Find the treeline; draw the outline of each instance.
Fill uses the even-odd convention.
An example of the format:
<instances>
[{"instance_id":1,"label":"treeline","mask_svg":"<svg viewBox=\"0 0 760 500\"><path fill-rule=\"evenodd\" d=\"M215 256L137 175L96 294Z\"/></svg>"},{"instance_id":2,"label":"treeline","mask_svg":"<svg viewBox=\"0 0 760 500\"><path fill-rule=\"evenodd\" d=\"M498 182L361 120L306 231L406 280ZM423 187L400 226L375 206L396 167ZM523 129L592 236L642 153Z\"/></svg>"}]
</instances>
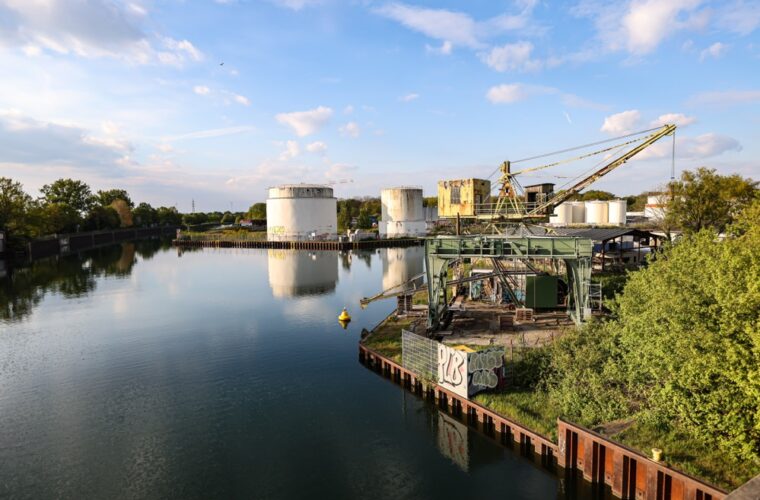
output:
<instances>
[{"instance_id":1,"label":"treeline","mask_svg":"<svg viewBox=\"0 0 760 500\"><path fill-rule=\"evenodd\" d=\"M153 207L146 202L135 205L128 193L122 189L101 190L93 193L90 187L82 181L69 179L60 179L41 188L39 196L34 197L25 191L21 183L5 177L0 177L0 228L6 232L6 237L11 246L27 240L51 234L136 227L148 227L156 225L179 225L182 221L182 217L174 207Z\"/></svg>"}]
</instances>

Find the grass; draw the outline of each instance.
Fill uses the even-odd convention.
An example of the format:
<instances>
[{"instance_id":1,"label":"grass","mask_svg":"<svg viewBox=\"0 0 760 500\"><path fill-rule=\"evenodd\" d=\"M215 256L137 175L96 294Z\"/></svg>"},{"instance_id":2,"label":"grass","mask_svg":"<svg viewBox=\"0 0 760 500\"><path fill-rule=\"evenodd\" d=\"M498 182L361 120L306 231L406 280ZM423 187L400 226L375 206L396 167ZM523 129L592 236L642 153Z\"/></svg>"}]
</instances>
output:
<instances>
[{"instance_id":1,"label":"grass","mask_svg":"<svg viewBox=\"0 0 760 500\"><path fill-rule=\"evenodd\" d=\"M729 490L737 488L756 475L760 469L760 464L744 461L733 460L717 447L709 446L687 434L676 430L660 428L638 422L631 427L612 437L612 439L623 443L630 447L639 451L647 456L651 456L651 450L654 446L663 450L663 459L668 465L713 484Z\"/></svg>"},{"instance_id":2,"label":"grass","mask_svg":"<svg viewBox=\"0 0 760 500\"><path fill-rule=\"evenodd\" d=\"M548 403L548 396L544 392L525 389L514 389L503 392L493 393L481 393L473 397L474 401L510 419L555 441L557 430L557 419L558 415Z\"/></svg>"},{"instance_id":3,"label":"grass","mask_svg":"<svg viewBox=\"0 0 760 500\"><path fill-rule=\"evenodd\" d=\"M374 329L371 334L364 339L363 343L366 347L375 351L379 354L389 358L398 363L401 363L402 355L401 330L410 327L412 323L412 318L399 318L394 315L388 318Z\"/></svg>"}]
</instances>

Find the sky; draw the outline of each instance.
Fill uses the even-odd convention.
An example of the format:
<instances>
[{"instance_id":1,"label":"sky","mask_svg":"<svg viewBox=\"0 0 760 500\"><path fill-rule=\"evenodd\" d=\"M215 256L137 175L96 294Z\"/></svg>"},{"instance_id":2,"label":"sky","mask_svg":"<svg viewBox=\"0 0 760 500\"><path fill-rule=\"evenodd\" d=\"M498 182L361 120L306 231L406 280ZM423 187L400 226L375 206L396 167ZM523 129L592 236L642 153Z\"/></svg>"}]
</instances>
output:
<instances>
[{"instance_id":1,"label":"sky","mask_svg":"<svg viewBox=\"0 0 760 500\"><path fill-rule=\"evenodd\" d=\"M487 178L505 160L517 160L673 123L678 125L675 144L675 172L703 166L760 180L760 0L503 1L233 0L0 0L0 175L18 180L36 197L41 186L63 176L82 179L96 189L125 188L135 201L195 210L242 210L265 199L267 186L304 182L334 185L336 197L377 196L383 187L422 186L426 196L435 196L437 180L473 177ZM658 188L670 179L674 143L667 137L592 186L623 196ZM592 162L573 162L519 176L520 183L553 182L564 185L605 158L594 157ZM578 154L573 153L515 164L514 169L536 166Z\"/></svg>"}]
</instances>

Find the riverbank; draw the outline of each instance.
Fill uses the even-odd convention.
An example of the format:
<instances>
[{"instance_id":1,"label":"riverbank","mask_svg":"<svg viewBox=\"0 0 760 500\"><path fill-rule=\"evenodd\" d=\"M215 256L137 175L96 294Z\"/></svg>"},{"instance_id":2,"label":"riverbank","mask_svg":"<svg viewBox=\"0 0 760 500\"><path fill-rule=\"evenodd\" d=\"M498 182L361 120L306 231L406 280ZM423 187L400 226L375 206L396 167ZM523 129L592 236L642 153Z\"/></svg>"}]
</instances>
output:
<instances>
[{"instance_id":1,"label":"riverbank","mask_svg":"<svg viewBox=\"0 0 760 500\"><path fill-rule=\"evenodd\" d=\"M657 498L694 498L699 490L717 499L726 496L721 487L734 489L747 480L746 471L731 473L725 466L721 467L718 453L691 441L679 441L676 435L665 435L645 426L630 423L589 429L564 421L551 404L547 394L537 389L511 387L501 392L477 394L472 400L465 400L436 384L432 384L401 366L401 329L414 329L414 324L420 319L390 315L360 342L360 358L373 360L370 364L382 373L418 393L430 392L443 408L481 422L484 432L497 432L502 424L512 432L515 441L524 444L524 436L532 435L546 447L534 450L543 457L548 451L554 450L551 458L563 467L580 470L588 481L608 484L617 496L622 497L625 491L641 490L643 495L657 493ZM622 477L622 459L639 463L640 485L635 481L629 490ZM648 457L653 442L665 450L664 461L657 463ZM605 459L603 451L589 454L591 445L612 455L613 460ZM578 435L585 436L587 447L578 446ZM568 436L575 436L575 444L568 444ZM689 449L690 454L675 450ZM713 486L704 481L709 481L721 486Z\"/></svg>"}]
</instances>

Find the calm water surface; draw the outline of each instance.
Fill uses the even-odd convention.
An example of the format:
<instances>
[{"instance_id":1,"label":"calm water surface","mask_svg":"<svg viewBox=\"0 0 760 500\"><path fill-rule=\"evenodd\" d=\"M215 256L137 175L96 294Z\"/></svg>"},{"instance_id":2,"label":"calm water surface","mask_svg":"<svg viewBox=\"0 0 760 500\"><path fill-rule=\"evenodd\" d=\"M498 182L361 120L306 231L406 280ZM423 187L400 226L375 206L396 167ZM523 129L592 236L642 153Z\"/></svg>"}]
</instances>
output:
<instances>
[{"instance_id":1,"label":"calm water surface","mask_svg":"<svg viewBox=\"0 0 760 500\"><path fill-rule=\"evenodd\" d=\"M23 498L521 498L587 498L588 492L571 490L566 481L446 415L359 364L357 344L360 330L374 326L395 307L392 301L377 302L362 312L358 300L423 269L421 249L391 249L361 253L224 250L181 252L157 241L128 243L44 262L12 272L0 268L0 497ZM355 318L345 331L335 318L345 304Z\"/></svg>"}]
</instances>

